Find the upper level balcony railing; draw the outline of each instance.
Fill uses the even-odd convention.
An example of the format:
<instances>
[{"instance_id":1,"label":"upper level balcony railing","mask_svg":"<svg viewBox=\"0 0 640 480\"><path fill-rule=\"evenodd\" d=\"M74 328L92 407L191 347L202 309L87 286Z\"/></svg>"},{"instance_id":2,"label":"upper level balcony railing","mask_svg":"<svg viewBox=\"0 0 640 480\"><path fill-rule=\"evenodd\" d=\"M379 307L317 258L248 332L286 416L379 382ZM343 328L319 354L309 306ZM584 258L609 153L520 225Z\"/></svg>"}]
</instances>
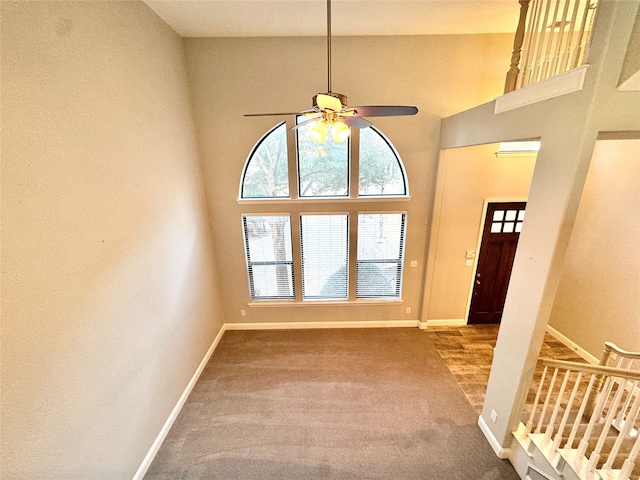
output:
<instances>
[{"instance_id":1,"label":"upper level balcony railing","mask_svg":"<svg viewBox=\"0 0 640 480\"><path fill-rule=\"evenodd\" d=\"M515 37L511 65L506 78L505 93L536 83L582 65L586 62L594 19L597 9L597 0L520 0L520 17Z\"/></svg>"}]
</instances>

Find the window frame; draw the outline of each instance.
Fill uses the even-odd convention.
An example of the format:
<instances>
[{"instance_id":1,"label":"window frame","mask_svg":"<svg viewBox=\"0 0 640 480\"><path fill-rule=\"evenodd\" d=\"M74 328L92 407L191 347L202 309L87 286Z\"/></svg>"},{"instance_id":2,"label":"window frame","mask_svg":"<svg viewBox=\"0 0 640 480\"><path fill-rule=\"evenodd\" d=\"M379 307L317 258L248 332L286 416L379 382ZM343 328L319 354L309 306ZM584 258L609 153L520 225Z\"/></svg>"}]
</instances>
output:
<instances>
[{"instance_id":1,"label":"window frame","mask_svg":"<svg viewBox=\"0 0 640 480\"><path fill-rule=\"evenodd\" d=\"M291 216L289 213L273 213L269 212L258 214L242 214L241 217L243 233L243 240L245 252L245 259L247 267L247 271L249 290L249 295L252 302L282 302L295 300L296 296L296 284L294 270L295 262L293 244L295 243L291 235L293 234ZM291 245L289 245L291 252L291 260L282 261L274 260L253 261L250 259L249 238L247 234L247 217L284 217L288 218L289 230ZM254 294L256 290L255 285L253 266L268 266L270 265L274 266L281 265L291 265L291 282L292 296L266 296L262 298L258 298Z\"/></svg>"},{"instance_id":2,"label":"window frame","mask_svg":"<svg viewBox=\"0 0 640 480\"><path fill-rule=\"evenodd\" d=\"M401 215L402 219L400 225L401 229L400 233L398 258L370 259L358 259L358 251L356 251L356 279L355 283L356 289L355 300L362 300L369 299L386 300L401 299L404 273L404 265L406 245L407 219L407 211L400 212L382 211L362 211L358 213L358 225L360 221L360 215ZM399 278L397 278L395 290L395 295L379 296L373 296L363 295L359 296L357 291L358 283L357 271L359 265L370 264L375 264L377 263L396 263ZM358 249L358 245L356 245L356 250Z\"/></svg>"},{"instance_id":3,"label":"window frame","mask_svg":"<svg viewBox=\"0 0 640 480\"><path fill-rule=\"evenodd\" d=\"M299 197L299 193L296 131L291 129L295 124L295 115L286 119L287 139L287 163L289 183L289 197L254 197L242 198L242 182L239 189L239 196L236 201L243 211L250 207L251 213L241 212L241 217L256 215L286 215L290 217L293 264L293 280L294 300L270 300L252 299L248 288L248 304L252 306L267 306L340 305L379 304L390 305L404 302L402 298L408 228L407 202L411 201L408 177L402 159L389 139L376 128L372 127L392 149L397 159L404 183L406 195L359 195L359 157L360 137L358 129L351 129L348 165L348 196L306 197ZM348 297L343 300L303 300L302 295L301 223L299 216L309 214L333 214L348 214ZM404 214L404 230L401 281L399 296L390 298L356 298L358 218L360 214ZM256 145L246 160L241 179L244 183L247 168ZM260 143L283 122L280 122L260 138Z\"/></svg>"}]
</instances>

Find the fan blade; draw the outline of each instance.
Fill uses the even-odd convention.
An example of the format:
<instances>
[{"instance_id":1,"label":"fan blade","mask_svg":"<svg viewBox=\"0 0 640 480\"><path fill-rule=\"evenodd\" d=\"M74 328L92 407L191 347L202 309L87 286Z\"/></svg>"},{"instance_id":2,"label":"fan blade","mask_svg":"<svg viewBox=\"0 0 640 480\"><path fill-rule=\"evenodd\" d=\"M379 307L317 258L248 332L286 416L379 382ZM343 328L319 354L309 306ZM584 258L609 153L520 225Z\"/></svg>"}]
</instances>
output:
<instances>
[{"instance_id":1,"label":"fan blade","mask_svg":"<svg viewBox=\"0 0 640 480\"><path fill-rule=\"evenodd\" d=\"M371 127L372 123L363 118L356 116L340 116L340 121L351 127L362 129L362 128L366 128Z\"/></svg>"},{"instance_id":2,"label":"fan blade","mask_svg":"<svg viewBox=\"0 0 640 480\"><path fill-rule=\"evenodd\" d=\"M276 116L297 115L304 115L308 113L316 113L315 110L303 110L305 111L295 112L291 112L269 113L264 113L248 114L244 114L245 117L249 117L270 116Z\"/></svg>"},{"instance_id":3,"label":"fan blade","mask_svg":"<svg viewBox=\"0 0 640 480\"><path fill-rule=\"evenodd\" d=\"M355 111L356 116L363 117L388 116L396 116L415 115L418 111L417 107L413 106L359 106L349 108Z\"/></svg>"},{"instance_id":4,"label":"fan blade","mask_svg":"<svg viewBox=\"0 0 640 480\"><path fill-rule=\"evenodd\" d=\"M322 117L319 113L318 116L310 118L291 127L290 128L289 130L296 130L304 126L309 125L316 122L317 121Z\"/></svg>"}]
</instances>

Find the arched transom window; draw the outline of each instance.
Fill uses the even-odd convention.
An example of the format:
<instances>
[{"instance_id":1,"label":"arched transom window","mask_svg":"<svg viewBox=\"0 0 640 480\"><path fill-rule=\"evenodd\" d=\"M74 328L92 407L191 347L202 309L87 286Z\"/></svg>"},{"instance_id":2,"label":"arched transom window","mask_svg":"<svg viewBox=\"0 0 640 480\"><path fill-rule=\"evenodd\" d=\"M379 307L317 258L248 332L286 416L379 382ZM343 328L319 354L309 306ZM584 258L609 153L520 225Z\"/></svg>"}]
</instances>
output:
<instances>
[{"instance_id":1,"label":"arched transom window","mask_svg":"<svg viewBox=\"0 0 640 480\"><path fill-rule=\"evenodd\" d=\"M325 301L401 300L401 295L407 215L402 202L409 199L407 178L401 159L391 142L375 127L354 131L345 143L335 143L329 135L323 143L313 142L307 125L292 130L283 122L276 125L261 138L250 152L241 178L239 202L253 213L242 213L242 220L250 297L252 301L281 301L296 302Z\"/></svg>"}]
</instances>

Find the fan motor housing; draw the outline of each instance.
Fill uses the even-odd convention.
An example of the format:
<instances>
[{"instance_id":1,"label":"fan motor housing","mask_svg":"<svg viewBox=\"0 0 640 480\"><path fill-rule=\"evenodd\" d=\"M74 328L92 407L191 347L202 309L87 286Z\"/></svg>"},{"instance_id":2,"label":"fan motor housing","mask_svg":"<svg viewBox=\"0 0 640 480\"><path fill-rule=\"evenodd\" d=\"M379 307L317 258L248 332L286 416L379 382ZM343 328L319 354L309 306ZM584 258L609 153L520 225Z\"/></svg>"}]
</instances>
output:
<instances>
[{"instance_id":1,"label":"fan motor housing","mask_svg":"<svg viewBox=\"0 0 640 480\"><path fill-rule=\"evenodd\" d=\"M314 96L313 96L312 100L314 108L318 109L317 99L318 95L325 95L333 97L339 100L342 105L345 106L347 105L347 96L343 94L334 92L327 92L323 93L320 93Z\"/></svg>"}]
</instances>

